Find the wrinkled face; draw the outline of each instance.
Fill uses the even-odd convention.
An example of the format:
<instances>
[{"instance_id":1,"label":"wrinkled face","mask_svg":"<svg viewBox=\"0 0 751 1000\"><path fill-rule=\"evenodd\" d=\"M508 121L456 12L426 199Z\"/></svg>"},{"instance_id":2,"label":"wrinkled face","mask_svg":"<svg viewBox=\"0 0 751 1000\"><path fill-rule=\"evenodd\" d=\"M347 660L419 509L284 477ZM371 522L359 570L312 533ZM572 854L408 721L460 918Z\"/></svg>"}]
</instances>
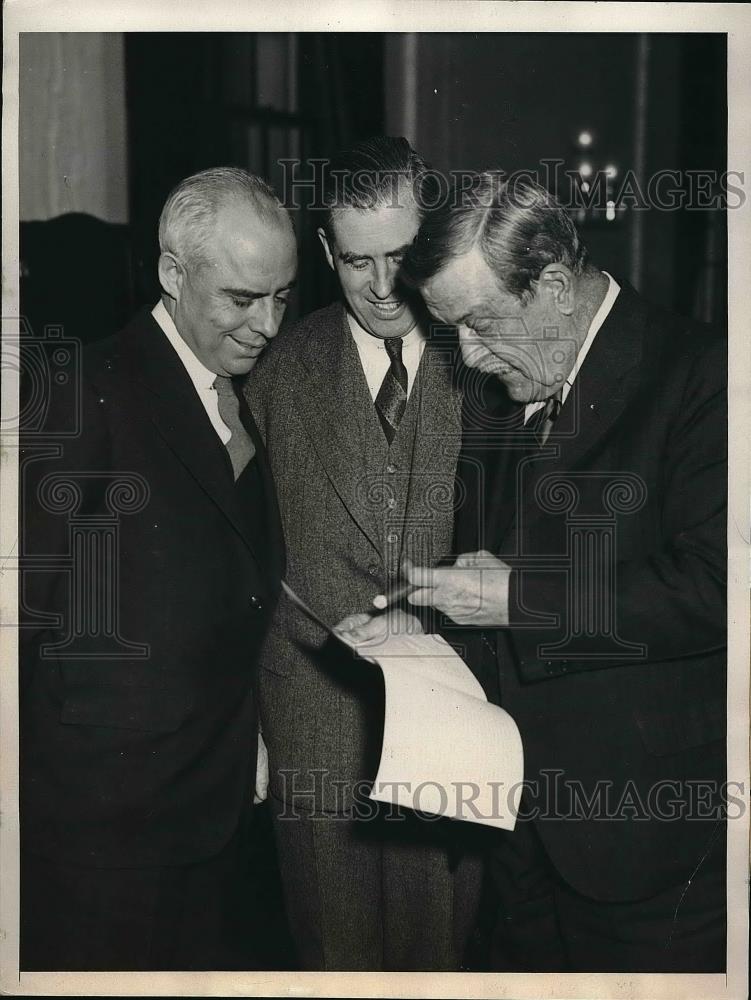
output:
<instances>
[{"instance_id":1,"label":"wrinkled face","mask_svg":"<svg viewBox=\"0 0 751 1000\"><path fill-rule=\"evenodd\" d=\"M297 251L292 227L281 213L277 221L259 217L251 204L236 202L219 208L215 228L206 251L206 263L179 265L173 272L172 288L162 279L163 285L174 300L174 321L179 333L209 371L229 376L247 374L267 344L277 333L286 307L289 290L294 282L297 266Z\"/></svg>"},{"instance_id":2,"label":"wrinkled face","mask_svg":"<svg viewBox=\"0 0 751 1000\"><path fill-rule=\"evenodd\" d=\"M525 303L501 289L495 276L478 249L474 249L452 260L423 286L422 293L431 314L441 321L458 327L463 359L467 365L496 375L503 383L511 399L521 403L545 400L559 390L573 367L578 349L571 317L561 312L557 305L555 285L539 281L530 300Z\"/></svg>"},{"instance_id":3,"label":"wrinkled face","mask_svg":"<svg viewBox=\"0 0 751 1000\"><path fill-rule=\"evenodd\" d=\"M398 273L402 259L417 233L419 226L418 208L411 194L404 194L400 191L397 205L387 204L376 208L363 210L347 207L335 211L332 219L333 239L330 243L322 229L319 233L329 264L337 272L348 309L363 328L373 336L384 339L404 336L416 325L420 298L399 284Z\"/></svg>"}]
</instances>

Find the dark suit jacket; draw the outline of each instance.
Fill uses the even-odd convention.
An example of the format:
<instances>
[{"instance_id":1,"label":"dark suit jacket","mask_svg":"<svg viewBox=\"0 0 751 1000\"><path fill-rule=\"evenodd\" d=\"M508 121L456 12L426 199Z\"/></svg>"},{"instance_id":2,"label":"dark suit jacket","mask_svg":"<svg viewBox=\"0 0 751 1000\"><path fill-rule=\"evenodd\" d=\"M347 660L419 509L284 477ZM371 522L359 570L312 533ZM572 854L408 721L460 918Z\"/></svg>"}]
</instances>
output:
<instances>
[{"instance_id":1,"label":"dark suit jacket","mask_svg":"<svg viewBox=\"0 0 751 1000\"><path fill-rule=\"evenodd\" d=\"M230 838L252 796L256 751L255 660L277 596L283 551L276 500L262 442L244 404L240 411L256 446L256 459L235 485L227 455L178 356L152 317L146 312L121 333L84 350L79 434L65 440L60 457L37 447L38 438L26 437L22 460L24 580L23 603L35 624L24 629L21 665L21 723L22 835L29 850L58 859L96 866L133 866L186 863L216 854ZM69 413L56 412L53 401L48 430L70 425ZM114 578L117 589L93 616L91 594L101 598ZM72 547L87 564L79 578L68 565ZM116 541L105 539L114 523Z\"/></svg>"},{"instance_id":2,"label":"dark suit jacket","mask_svg":"<svg viewBox=\"0 0 751 1000\"><path fill-rule=\"evenodd\" d=\"M401 558L408 554L417 562L435 563L450 550L453 528L453 485L461 437L460 398L452 382L455 344L435 337L428 340L400 427L390 449L380 425L341 303L311 313L277 338L246 383L247 399L266 441L277 488L288 553L288 581L328 624L335 624L346 615L369 609L373 597L399 576ZM297 799L301 809L316 803L334 811L351 807L356 783L373 778L378 764L383 717L382 678L333 641L286 600L281 599L262 655L260 677L261 718L271 760L271 789L280 798L287 797L293 786L312 789L316 783L310 769L325 768L317 795ZM294 778L279 774L288 769Z\"/></svg>"},{"instance_id":3,"label":"dark suit jacket","mask_svg":"<svg viewBox=\"0 0 751 1000\"><path fill-rule=\"evenodd\" d=\"M537 820L538 831L558 871L578 891L599 899L637 899L690 876L716 826L717 791L725 776L726 368L725 341L713 332L654 309L626 285L596 337L546 446L534 452L520 427L521 413L499 410L484 429L475 412L469 415L460 470L467 498L457 520L457 549L490 548L516 567L511 579L512 627L489 635L497 644L497 677L499 699L518 722L524 743L526 780L539 783L528 804L554 814ZM708 782L703 807L689 782ZM484 657L475 634L472 658L480 673ZM578 788L594 805L591 814L575 800Z\"/></svg>"}]
</instances>

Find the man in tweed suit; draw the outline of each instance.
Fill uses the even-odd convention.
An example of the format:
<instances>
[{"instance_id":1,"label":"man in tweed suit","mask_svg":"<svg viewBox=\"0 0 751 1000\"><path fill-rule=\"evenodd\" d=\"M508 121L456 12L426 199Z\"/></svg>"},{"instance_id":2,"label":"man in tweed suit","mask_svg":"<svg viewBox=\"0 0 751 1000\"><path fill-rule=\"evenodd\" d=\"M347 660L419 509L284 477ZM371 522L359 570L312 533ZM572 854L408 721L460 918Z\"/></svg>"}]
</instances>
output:
<instances>
[{"instance_id":1,"label":"man in tweed suit","mask_svg":"<svg viewBox=\"0 0 751 1000\"><path fill-rule=\"evenodd\" d=\"M451 550L453 487L460 437L460 400L452 380L454 350L444 331L431 330L417 299L408 297L398 283L399 262L419 229L420 177L427 169L405 140L380 137L360 144L332 163L325 195L326 218L319 234L329 264L338 275L345 300L311 314L282 335L247 382L247 397L266 442L278 491L287 547L289 584L329 624L368 607L373 594L398 582L403 558L433 564ZM270 799L288 913L302 968L322 970L448 970L458 968L473 914L480 871L473 856L460 853L457 837L468 835L447 821L429 822L392 808L388 814L366 798L367 782L375 777L382 733L383 687L379 672L357 662L286 600L278 609L263 653L259 689L263 731L270 759Z\"/></svg>"}]
</instances>

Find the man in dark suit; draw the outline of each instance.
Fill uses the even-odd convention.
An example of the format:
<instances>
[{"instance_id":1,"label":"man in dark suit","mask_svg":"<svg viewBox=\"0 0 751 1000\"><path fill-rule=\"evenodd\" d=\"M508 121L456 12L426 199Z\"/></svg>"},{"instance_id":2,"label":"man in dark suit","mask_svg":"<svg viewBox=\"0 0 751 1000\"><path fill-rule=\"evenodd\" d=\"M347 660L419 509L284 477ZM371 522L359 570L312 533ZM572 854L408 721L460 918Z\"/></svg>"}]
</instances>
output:
<instances>
[{"instance_id":1,"label":"man in dark suit","mask_svg":"<svg viewBox=\"0 0 751 1000\"><path fill-rule=\"evenodd\" d=\"M284 549L273 484L261 438L236 386L277 331L296 269L296 246L289 218L269 186L241 169L219 168L188 177L170 194L159 221L161 302L117 335L86 348L82 357L79 430L59 448L40 448L22 431L24 606L39 622L24 631L21 678L22 969L233 969L250 962L243 933L253 887L243 882L243 838L252 805L257 741L254 665L279 591ZM70 421L53 399L45 426L52 436Z\"/></svg>"},{"instance_id":2,"label":"man in dark suit","mask_svg":"<svg viewBox=\"0 0 751 1000\"><path fill-rule=\"evenodd\" d=\"M487 383L465 393L465 433L460 468L463 504L458 513L455 566L440 569L412 568L413 605L430 604L466 630L467 659L520 727L525 753L525 811L513 833L498 834L491 865L499 901L493 960L496 969L615 971L720 971L725 962L725 924L723 788L725 773L726 360L722 336L651 307L632 289L589 264L579 236L564 210L539 186L478 174L469 197L452 199L427 218L405 263L405 272L436 316L458 326L464 363ZM481 401L489 382L503 385L507 398L488 410Z\"/></svg>"},{"instance_id":3,"label":"man in dark suit","mask_svg":"<svg viewBox=\"0 0 751 1000\"><path fill-rule=\"evenodd\" d=\"M345 299L303 318L276 341L247 382L248 400L265 440L277 487L288 552L288 580L295 591L329 624L367 606L375 588L388 589L398 578L403 557L431 565L449 551L452 532L453 485L461 434L459 396L452 383L454 344L435 335L415 296L408 295L398 282L399 265L420 224L415 192L426 166L404 139L380 137L359 144L330 164L326 219L318 232L329 264L339 278ZM264 650L259 690L263 731L270 758L270 795L287 909L302 968L332 970L457 969L472 920L479 877L477 859L462 855L456 829L446 822L427 822L395 809L383 810L365 795L377 771L383 723L383 685L377 672L362 664L354 671L351 656L287 600L281 600Z\"/></svg>"}]
</instances>

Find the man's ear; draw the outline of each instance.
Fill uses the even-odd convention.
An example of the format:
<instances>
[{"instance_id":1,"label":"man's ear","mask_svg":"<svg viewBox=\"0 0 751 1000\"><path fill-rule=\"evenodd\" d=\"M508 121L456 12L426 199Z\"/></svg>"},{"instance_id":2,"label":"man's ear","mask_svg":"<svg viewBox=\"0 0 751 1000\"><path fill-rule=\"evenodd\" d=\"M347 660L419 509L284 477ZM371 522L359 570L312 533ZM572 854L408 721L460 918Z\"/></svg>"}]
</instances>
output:
<instances>
[{"instance_id":1,"label":"man's ear","mask_svg":"<svg viewBox=\"0 0 751 1000\"><path fill-rule=\"evenodd\" d=\"M556 307L561 314L569 316L573 314L575 297L574 290L574 282L572 273L566 265L561 263L545 265L539 277L539 288L550 295Z\"/></svg>"},{"instance_id":2,"label":"man's ear","mask_svg":"<svg viewBox=\"0 0 751 1000\"><path fill-rule=\"evenodd\" d=\"M324 229L322 227L317 229L317 233L323 247L328 264L331 269L335 271L335 267L333 258L332 249L329 244L328 238Z\"/></svg>"},{"instance_id":3,"label":"man's ear","mask_svg":"<svg viewBox=\"0 0 751 1000\"><path fill-rule=\"evenodd\" d=\"M160 255L158 263L158 272L160 284L163 290L173 299L178 300L180 295L184 276L184 271L182 266L176 257L169 252L165 252Z\"/></svg>"}]
</instances>

